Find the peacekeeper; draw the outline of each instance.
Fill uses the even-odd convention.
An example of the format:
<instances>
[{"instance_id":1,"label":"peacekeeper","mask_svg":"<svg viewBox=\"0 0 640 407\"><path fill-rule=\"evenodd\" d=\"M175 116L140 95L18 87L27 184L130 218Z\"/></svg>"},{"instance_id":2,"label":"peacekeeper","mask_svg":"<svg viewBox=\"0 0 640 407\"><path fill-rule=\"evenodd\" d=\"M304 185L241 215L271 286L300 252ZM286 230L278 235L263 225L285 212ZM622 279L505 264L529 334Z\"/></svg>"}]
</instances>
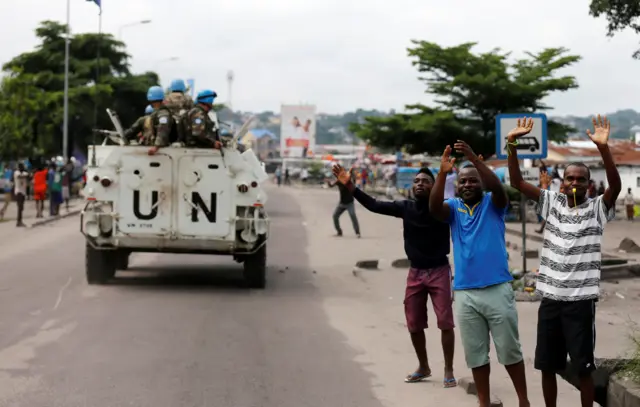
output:
<instances>
[{"instance_id":1,"label":"peacekeeper","mask_svg":"<svg viewBox=\"0 0 640 407\"><path fill-rule=\"evenodd\" d=\"M127 144L131 141L136 138L138 143L143 144L144 140L150 135L151 127L150 115L154 110L152 106L148 105L145 110L145 115L138 118L131 127L124 132L124 137Z\"/></svg>"},{"instance_id":2,"label":"peacekeeper","mask_svg":"<svg viewBox=\"0 0 640 407\"><path fill-rule=\"evenodd\" d=\"M175 123L170 110L163 104L164 100L164 91L162 87L158 86L152 86L147 93L147 98L154 110L150 116L150 132L149 137L145 139L144 144L151 147L148 152L149 156L157 153L160 148L168 146L177 139L177 131Z\"/></svg>"},{"instance_id":3,"label":"peacekeeper","mask_svg":"<svg viewBox=\"0 0 640 407\"><path fill-rule=\"evenodd\" d=\"M169 89L170 93L166 97L165 105L171 110L175 117L190 111L194 107L193 100L189 96L185 94L186 90L186 83L181 79L176 79L171 82Z\"/></svg>"},{"instance_id":4,"label":"peacekeeper","mask_svg":"<svg viewBox=\"0 0 640 407\"><path fill-rule=\"evenodd\" d=\"M189 126L189 131L186 138L186 146L197 148L209 148L213 147L219 150L222 146L216 124L209 118L208 114L213 108L214 101L217 96L216 92L209 90L204 90L198 93L196 100L196 106L189 111L187 118Z\"/></svg>"}]
</instances>

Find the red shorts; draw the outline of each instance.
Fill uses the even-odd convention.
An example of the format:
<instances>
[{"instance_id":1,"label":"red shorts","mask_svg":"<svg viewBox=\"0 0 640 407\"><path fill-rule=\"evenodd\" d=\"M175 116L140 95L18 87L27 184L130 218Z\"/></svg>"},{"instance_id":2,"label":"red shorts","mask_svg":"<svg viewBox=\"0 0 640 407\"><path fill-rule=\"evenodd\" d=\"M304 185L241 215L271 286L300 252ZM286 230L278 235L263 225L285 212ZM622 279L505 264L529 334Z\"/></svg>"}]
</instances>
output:
<instances>
[{"instance_id":1,"label":"red shorts","mask_svg":"<svg viewBox=\"0 0 640 407\"><path fill-rule=\"evenodd\" d=\"M451 269L449 265L444 265L433 269L422 270L411 268L408 273L406 290L404 303L406 320L409 332L413 333L422 331L428 327L427 306L427 300L430 295L437 321L438 328L442 330L449 330L455 328L453 314L453 299L451 281Z\"/></svg>"},{"instance_id":2,"label":"red shorts","mask_svg":"<svg viewBox=\"0 0 640 407\"><path fill-rule=\"evenodd\" d=\"M46 190L42 191L34 191L34 200L39 201L44 201L46 198Z\"/></svg>"}]
</instances>

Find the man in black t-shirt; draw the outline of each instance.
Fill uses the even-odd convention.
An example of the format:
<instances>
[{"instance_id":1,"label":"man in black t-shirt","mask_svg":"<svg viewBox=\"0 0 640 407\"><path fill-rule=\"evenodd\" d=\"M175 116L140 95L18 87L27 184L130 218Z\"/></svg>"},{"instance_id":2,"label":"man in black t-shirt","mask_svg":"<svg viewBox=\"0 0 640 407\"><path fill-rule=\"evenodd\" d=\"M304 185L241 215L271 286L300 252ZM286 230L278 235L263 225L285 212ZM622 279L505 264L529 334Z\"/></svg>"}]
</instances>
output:
<instances>
[{"instance_id":1,"label":"man in black t-shirt","mask_svg":"<svg viewBox=\"0 0 640 407\"><path fill-rule=\"evenodd\" d=\"M343 234L340 224L339 219L342 214L347 211L349 215L355 232L358 238L361 238L359 224L355 211L354 197L352 191L346 186L336 180L336 181L328 183L331 188L337 185L340 193L340 199L338 205L337 205L333 214L333 222L338 236L342 236ZM351 176L353 177L352 171L350 171Z\"/></svg>"}]
</instances>

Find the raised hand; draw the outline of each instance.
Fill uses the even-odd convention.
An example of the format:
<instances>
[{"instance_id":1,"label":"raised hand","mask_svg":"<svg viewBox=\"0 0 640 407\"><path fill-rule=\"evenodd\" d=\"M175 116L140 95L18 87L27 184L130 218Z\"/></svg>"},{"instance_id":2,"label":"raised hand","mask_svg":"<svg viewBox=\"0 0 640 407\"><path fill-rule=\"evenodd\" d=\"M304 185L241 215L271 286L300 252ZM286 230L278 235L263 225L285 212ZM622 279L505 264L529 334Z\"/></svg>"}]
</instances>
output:
<instances>
[{"instance_id":1,"label":"raised hand","mask_svg":"<svg viewBox=\"0 0 640 407\"><path fill-rule=\"evenodd\" d=\"M593 116L592 121L594 128L594 132L592 133L587 128L586 133L591 140L598 146L603 146L607 145L610 134L610 123L606 116L602 117L598 114L597 119Z\"/></svg>"},{"instance_id":2,"label":"raised hand","mask_svg":"<svg viewBox=\"0 0 640 407\"><path fill-rule=\"evenodd\" d=\"M540 173L540 186L542 189L546 189L550 186L552 179L551 175L547 172L545 171Z\"/></svg>"},{"instance_id":3,"label":"raised hand","mask_svg":"<svg viewBox=\"0 0 640 407\"><path fill-rule=\"evenodd\" d=\"M344 185L348 185L351 181L351 177L348 171L347 171L339 164L335 164L332 169L332 171L338 182L339 182Z\"/></svg>"},{"instance_id":4,"label":"raised hand","mask_svg":"<svg viewBox=\"0 0 640 407\"><path fill-rule=\"evenodd\" d=\"M441 158L440 171L447 174L452 172L455 164L456 158L450 158L452 149L451 146L447 146Z\"/></svg>"},{"instance_id":5,"label":"raised hand","mask_svg":"<svg viewBox=\"0 0 640 407\"><path fill-rule=\"evenodd\" d=\"M457 141L454 145L454 150L455 148L456 152L464 154L465 157L470 161L476 158L476 154L474 153L472 149L465 141L461 140L457 140Z\"/></svg>"},{"instance_id":6,"label":"raised hand","mask_svg":"<svg viewBox=\"0 0 640 407\"><path fill-rule=\"evenodd\" d=\"M511 130L508 134L508 141L511 142L515 141L518 138L530 133L534 126L533 120L529 117L528 121L526 117L517 120L517 124L515 128Z\"/></svg>"}]
</instances>

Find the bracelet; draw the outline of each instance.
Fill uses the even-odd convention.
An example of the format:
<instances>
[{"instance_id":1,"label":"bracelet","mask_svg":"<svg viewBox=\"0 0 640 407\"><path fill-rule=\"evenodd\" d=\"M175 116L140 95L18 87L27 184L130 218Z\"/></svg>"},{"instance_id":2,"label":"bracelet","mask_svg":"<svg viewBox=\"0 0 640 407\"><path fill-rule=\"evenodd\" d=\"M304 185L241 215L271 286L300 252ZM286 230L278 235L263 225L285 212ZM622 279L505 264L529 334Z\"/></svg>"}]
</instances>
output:
<instances>
[{"instance_id":1,"label":"bracelet","mask_svg":"<svg viewBox=\"0 0 640 407\"><path fill-rule=\"evenodd\" d=\"M516 141L512 142L507 142L507 147L510 146L514 146L514 147L518 145L518 142ZM511 149L507 148L507 151L509 157L511 154Z\"/></svg>"}]
</instances>

